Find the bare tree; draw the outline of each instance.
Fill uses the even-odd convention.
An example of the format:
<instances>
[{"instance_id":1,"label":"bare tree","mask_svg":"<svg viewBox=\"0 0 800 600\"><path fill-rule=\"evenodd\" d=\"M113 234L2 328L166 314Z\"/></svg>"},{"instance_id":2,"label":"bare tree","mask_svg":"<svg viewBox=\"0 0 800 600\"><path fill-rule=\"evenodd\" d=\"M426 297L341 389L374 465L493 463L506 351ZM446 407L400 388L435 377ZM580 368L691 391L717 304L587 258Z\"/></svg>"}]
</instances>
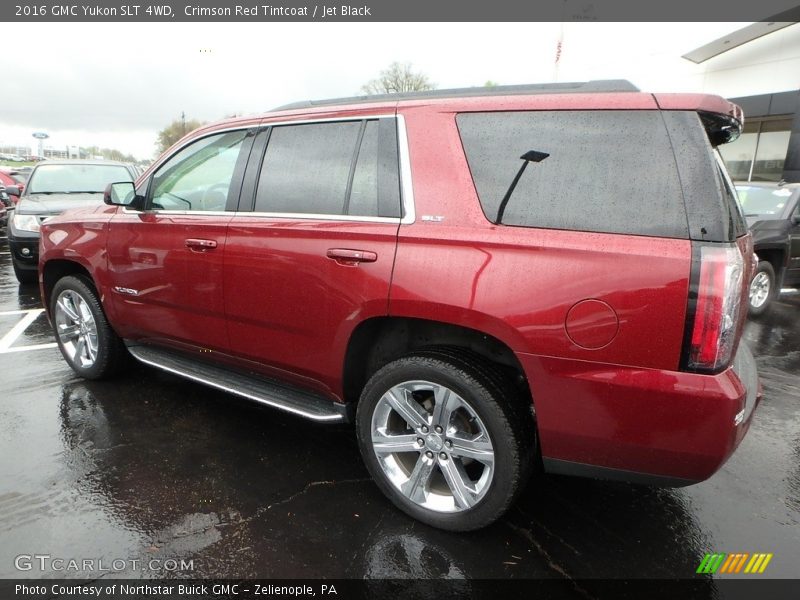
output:
<instances>
[{"instance_id":1,"label":"bare tree","mask_svg":"<svg viewBox=\"0 0 800 600\"><path fill-rule=\"evenodd\" d=\"M370 81L366 84L362 86L361 90L368 95L430 90L435 89L436 85L430 81L426 75L413 71L410 63L401 64L397 62L393 62L389 67L381 72L379 77Z\"/></svg>"},{"instance_id":2,"label":"bare tree","mask_svg":"<svg viewBox=\"0 0 800 600\"><path fill-rule=\"evenodd\" d=\"M156 143L157 147L157 152L159 154L171 146L187 133L205 124L204 122L192 119L187 120L182 112L181 118L173 121L162 129L158 134L158 138Z\"/></svg>"}]
</instances>

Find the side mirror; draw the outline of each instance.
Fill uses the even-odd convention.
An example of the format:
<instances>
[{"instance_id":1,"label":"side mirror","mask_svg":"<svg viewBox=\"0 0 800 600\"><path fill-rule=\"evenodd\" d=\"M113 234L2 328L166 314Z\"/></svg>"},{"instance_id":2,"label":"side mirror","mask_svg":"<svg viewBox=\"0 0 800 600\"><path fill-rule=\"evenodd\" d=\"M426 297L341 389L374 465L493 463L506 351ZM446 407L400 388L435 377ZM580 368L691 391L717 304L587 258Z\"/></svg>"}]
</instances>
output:
<instances>
[{"instance_id":1,"label":"side mirror","mask_svg":"<svg viewBox=\"0 0 800 600\"><path fill-rule=\"evenodd\" d=\"M8 195L10 196L14 196L19 197L20 195L20 190L18 186L6 186L5 190Z\"/></svg>"},{"instance_id":2,"label":"side mirror","mask_svg":"<svg viewBox=\"0 0 800 600\"><path fill-rule=\"evenodd\" d=\"M108 185L105 189L103 199L105 204L119 206L132 206L137 197L135 191L134 182L116 182Z\"/></svg>"},{"instance_id":3,"label":"side mirror","mask_svg":"<svg viewBox=\"0 0 800 600\"><path fill-rule=\"evenodd\" d=\"M791 221L793 225L797 225L800 224L800 214L795 214L791 217Z\"/></svg>"}]
</instances>

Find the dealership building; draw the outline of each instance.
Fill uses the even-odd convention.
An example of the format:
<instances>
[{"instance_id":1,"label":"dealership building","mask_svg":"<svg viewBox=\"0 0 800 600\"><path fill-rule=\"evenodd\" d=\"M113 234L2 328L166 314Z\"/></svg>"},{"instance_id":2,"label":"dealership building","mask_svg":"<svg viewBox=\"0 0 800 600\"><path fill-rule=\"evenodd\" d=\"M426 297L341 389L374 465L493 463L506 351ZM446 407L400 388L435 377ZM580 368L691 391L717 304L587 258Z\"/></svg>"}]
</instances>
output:
<instances>
[{"instance_id":1,"label":"dealership building","mask_svg":"<svg viewBox=\"0 0 800 600\"><path fill-rule=\"evenodd\" d=\"M743 108L745 119L743 133L737 141L719 147L733 179L740 181L775 181L800 182L800 23L754 23L685 54L683 58L696 64L697 74L701 77L703 91L727 97Z\"/></svg>"}]
</instances>

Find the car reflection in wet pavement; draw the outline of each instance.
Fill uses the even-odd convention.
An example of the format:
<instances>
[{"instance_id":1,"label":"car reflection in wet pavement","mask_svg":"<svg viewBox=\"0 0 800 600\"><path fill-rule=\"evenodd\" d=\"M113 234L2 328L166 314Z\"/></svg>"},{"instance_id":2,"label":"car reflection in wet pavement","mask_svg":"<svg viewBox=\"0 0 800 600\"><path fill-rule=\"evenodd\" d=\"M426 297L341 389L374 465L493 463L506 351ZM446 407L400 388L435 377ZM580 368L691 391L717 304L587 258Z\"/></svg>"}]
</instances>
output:
<instances>
[{"instance_id":1,"label":"car reflection in wet pavement","mask_svg":"<svg viewBox=\"0 0 800 600\"><path fill-rule=\"evenodd\" d=\"M76 378L56 349L35 287L16 285L6 244L0 244L0 577L95 577L101 564L112 576L146 577L373 578L617 578L692 578L706 552L769 552L775 554L764 577L796 577L800 545L800 295L785 295L762 321L748 323L745 336L757 357L765 394L747 438L725 467L708 482L682 489L663 489L556 476L535 479L505 518L487 529L465 535L429 529L395 510L370 481L360 459L352 428L313 424L141 366L115 381L89 382ZM94 559L93 571L42 571L38 562L25 572L16 557L38 553L68 559Z\"/></svg>"}]
</instances>

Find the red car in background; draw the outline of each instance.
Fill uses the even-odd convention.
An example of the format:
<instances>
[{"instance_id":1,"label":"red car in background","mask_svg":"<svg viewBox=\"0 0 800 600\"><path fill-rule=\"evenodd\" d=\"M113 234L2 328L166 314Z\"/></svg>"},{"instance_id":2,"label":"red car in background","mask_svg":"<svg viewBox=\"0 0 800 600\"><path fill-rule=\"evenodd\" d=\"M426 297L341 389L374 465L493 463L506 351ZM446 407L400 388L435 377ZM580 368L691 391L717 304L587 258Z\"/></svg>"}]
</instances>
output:
<instances>
[{"instance_id":1,"label":"red car in background","mask_svg":"<svg viewBox=\"0 0 800 600\"><path fill-rule=\"evenodd\" d=\"M21 171L17 169L7 168L0 168L0 184L6 187L11 186L16 186L19 190L21 195L24 190L30 171ZM16 204L18 200L19 196L12 195L11 198L12 202Z\"/></svg>"}]
</instances>

